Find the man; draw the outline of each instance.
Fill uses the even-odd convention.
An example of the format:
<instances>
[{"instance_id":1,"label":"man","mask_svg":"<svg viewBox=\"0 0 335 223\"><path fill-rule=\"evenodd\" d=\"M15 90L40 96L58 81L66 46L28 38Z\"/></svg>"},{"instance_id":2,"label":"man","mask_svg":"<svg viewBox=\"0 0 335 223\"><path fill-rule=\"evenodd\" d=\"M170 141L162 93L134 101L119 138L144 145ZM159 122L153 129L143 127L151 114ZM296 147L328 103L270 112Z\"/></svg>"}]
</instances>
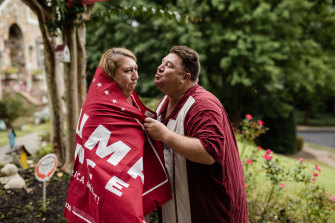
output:
<instances>
[{"instance_id":1,"label":"man","mask_svg":"<svg viewBox=\"0 0 335 223\"><path fill-rule=\"evenodd\" d=\"M151 137L164 143L164 155L168 176L174 198L162 207L162 217L163 223L214 222L231 222L236 223L248 221L246 198L243 168L241 163L235 138L229 119L223 107L217 98L197 84L200 70L200 64L198 54L193 50L185 46L174 46L167 56L163 58L162 63L158 68L155 77L155 84L166 95L161 101L156 110L159 121L146 117L144 127Z\"/></svg>"}]
</instances>

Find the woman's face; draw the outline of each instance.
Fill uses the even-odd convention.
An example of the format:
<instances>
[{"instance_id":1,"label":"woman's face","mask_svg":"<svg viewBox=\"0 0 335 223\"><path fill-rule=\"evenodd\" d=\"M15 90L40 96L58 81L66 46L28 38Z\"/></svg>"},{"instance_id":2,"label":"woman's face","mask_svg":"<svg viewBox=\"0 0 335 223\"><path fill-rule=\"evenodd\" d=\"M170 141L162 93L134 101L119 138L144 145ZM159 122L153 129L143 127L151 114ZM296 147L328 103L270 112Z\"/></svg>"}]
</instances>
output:
<instances>
[{"instance_id":1,"label":"woman's face","mask_svg":"<svg viewBox=\"0 0 335 223\"><path fill-rule=\"evenodd\" d=\"M120 88L127 99L135 88L138 78L139 78L137 68L138 70L138 67L136 63L132 58L128 57L121 57L118 62L118 68L117 68L113 78L116 83Z\"/></svg>"}]
</instances>

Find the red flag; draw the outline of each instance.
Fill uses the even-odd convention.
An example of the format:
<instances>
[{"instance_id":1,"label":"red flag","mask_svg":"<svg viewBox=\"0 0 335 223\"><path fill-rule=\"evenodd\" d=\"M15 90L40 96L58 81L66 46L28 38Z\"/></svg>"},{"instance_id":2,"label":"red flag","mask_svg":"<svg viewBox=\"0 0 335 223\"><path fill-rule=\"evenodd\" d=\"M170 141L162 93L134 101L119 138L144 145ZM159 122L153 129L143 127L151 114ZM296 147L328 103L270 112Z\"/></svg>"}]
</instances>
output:
<instances>
[{"instance_id":1,"label":"red flag","mask_svg":"<svg viewBox=\"0 0 335 223\"><path fill-rule=\"evenodd\" d=\"M146 134L142 125L146 116L154 114L141 103L134 91L132 97L136 107L130 105L117 85L98 67L92 82L84 105L81 112L76 132L76 144L74 164L65 207L64 215L69 222L121 222L125 223L144 222L144 216L148 214L171 199L170 189L168 184L164 166L163 152L161 143L151 140Z\"/></svg>"}]
</instances>

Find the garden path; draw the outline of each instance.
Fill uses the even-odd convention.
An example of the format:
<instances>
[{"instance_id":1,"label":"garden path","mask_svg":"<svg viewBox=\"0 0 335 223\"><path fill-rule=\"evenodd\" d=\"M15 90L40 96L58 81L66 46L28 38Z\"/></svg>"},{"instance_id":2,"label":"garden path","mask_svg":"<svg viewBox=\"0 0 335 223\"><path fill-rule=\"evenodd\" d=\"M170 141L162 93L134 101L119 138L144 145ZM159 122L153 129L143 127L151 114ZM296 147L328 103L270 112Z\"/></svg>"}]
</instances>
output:
<instances>
[{"instance_id":1,"label":"garden path","mask_svg":"<svg viewBox=\"0 0 335 223\"><path fill-rule=\"evenodd\" d=\"M314 148L313 148L310 146L305 145L303 148L303 150L293 155L288 155L288 157L300 159L299 158L311 159L315 159L334 168L335 168L335 153L330 152Z\"/></svg>"},{"instance_id":2,"label":"garden path","mask_svg":"<svg viewBox=\"0 0 335 223\"><path fill-rule=\"evenodd\" d=\"M16 145L24 145L27 150L32 154L35 154L39 148L39 142L38 133L31 133L20 137L18 137L15 139ZM9 145L4 146L0 147L0 164L6 164L10 162L11 162L11 156L6 154L8 151L9 153Z\"/></svg>"}]
</instances>

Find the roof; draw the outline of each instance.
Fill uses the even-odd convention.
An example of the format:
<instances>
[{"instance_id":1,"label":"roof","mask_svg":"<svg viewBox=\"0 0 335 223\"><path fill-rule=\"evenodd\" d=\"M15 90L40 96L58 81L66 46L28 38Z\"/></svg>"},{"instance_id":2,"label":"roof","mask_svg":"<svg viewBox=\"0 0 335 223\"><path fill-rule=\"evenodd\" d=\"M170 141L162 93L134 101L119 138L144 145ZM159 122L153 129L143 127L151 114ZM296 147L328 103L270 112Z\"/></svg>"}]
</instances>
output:
<instances>
[{"instance_id":1,"label":"roof","mask_svg":"<svg viewBox=\"0 0 335 223\"><path fill-rule=\"evenodd\" d=\"M30 152L26 149L24 145L17 145L15 146L14 146L12 150L6 153L6 154L10 154L14 152L18 153L22 150L28 155L26 156L31 156Z\"/></svg>"},{"instance_id":2,"label":"roof","mask_svg":"<svg viewBox=\"0 0 335 223\"><path fill-rule=\"evenodd\" d=\"M63 45L59 45L56 47L56 51L62 51L66 48L68 48L66 44L61 44Z\"/></svg>"}]
</instances>

